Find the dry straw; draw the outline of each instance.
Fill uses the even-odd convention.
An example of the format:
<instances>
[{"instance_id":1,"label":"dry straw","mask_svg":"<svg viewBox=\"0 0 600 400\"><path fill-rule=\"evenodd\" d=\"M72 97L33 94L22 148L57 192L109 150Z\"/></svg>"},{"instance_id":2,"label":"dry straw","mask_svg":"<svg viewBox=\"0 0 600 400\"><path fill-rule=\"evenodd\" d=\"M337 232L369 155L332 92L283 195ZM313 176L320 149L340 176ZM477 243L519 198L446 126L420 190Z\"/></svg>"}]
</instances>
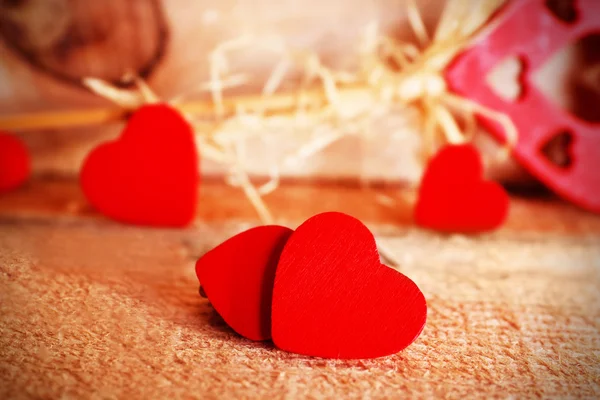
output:
<instances>
[{"instance_id":1,"label":"dry straw","mask_svg":"<svg viewBox=\"0 0 600 400\"><path fill-rule=\"evenodd\" d=\"M227 182L242 189L264 223L273 223L273 218L262 197L278 188L280 169L317 153L333 143L349 135L368 135L367 125L379 113L399 105L421 110L424 139L429 156L442 142L461 143L470 140L476 128L475 114L484 116L501 123L507 134L507 151L516 142L517 131L507 116L449 92L442 73L450 62L475 39L504 0L484 0L476 2L448 0L433 37L427 32L414 0L408 0L408 18L419 44L396 41L380 33L375 22L365 30L358 58L360 68L353 72L328 69L314 52L292 52L280 38L259 38L246 36L220 44L209 55L210 80L198 89L210 93L211 101L183 101L191 93L185 93L168 101L188 118L196 130L198 148L204 158L218 162L228 168ZM1 117L0 129L15 130L58 128L105 123L123 119L131 111L144 104L162 101L140 79L129 77L135 81L136 90L119 89L95 78L86 78L83 83L92 91L116 103L119 108ZM250 137L265 141L264 134L267 128L282 127L300 146L287 154L281 154L273 161L269 182L257 187L248 176L245 160L245 143ZM266 49L280 55L280 61L276 63L260 94L251 96L225 96L224 89L245 84L250 76L230 73L230 54L243 49ZM299 68L303 73L300 85L292 92L279 92L291 68Z\"/></svg>"}]
</instances>

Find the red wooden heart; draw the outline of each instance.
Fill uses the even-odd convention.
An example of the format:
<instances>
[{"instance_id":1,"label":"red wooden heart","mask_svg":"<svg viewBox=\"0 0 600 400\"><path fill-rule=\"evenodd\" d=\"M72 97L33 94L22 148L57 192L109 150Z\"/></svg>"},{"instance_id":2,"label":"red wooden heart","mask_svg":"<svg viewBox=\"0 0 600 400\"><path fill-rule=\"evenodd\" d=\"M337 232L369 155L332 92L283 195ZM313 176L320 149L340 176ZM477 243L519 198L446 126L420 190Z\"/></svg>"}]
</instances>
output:
<instances>
[{"instance_id":1,"label":"red wooden heart","mask_svg":"<svg viewBox=\"0 0 600 400\"><path fill-rule=\"evenodd\" d=\"M421 332L426 320L427 308L425 298L417 286L407 277L381 263L373 235L359 220L341 213L329 212L314 216L302 224L289 238L281 255L276 273L273 294L272 317L272 337L276 346L287 351L313 356L344 359L373 358L397 353L415 340Z\"/></svg>"},{"instance_id":2,"label":"red wooden heart","mask_svg":"<svg viewBox=\"0 0 600 400\"><path fill-rule=\"evenodd\" d=\"M7 133L0 132L0 193L8 192L18 187L28 179L31 171L31 166L29 153L26 147L21 140L14 136Z\"/></svg>"},{"instance_id":3,"label":"red wooden heart","mask_svg":"<svg viewBox=\"0 0 600 400\"><path fill-rule=\"evenodd\" d=\"M271 305L274 277L281 251L292 231L288 228L280 226L262 226L247 230L229 239L207 253L196 262L196 272L203 289L214 308L231 328L241 335L252 340L268 340L271 336Z\"/></svg>"},{"instance_id":4,"label":"red wooden heart","mask_svg":"<svg viewBox=\"0 0 600 400\"><path fill-rule=\"evenodd\" d=\"M164 104L143 106L132 115L122 135L118 140L100 145L89 154L84 164L81 174L81 183L83 191L92 205L105 215L118 221L143 225L182 226L191 222L195 214L199 176L198 157L192 128L177 111Z\"/></svg>"},{"instance_id":5,"label":"red wooden heart","mask_svg":"<svg viewBox=\"0 0 600 400\"><path fill-rule=\"evenodd\" d=\"M471 145L448 145L441 149L430 161L421 182L418 199L415 209L415 222L421 226L441 231L473 233L496 229L504 222L508 214L509 198L503 187L497 183L483 180L483 168L479 152Z\"/></svg>"}]
</instances>

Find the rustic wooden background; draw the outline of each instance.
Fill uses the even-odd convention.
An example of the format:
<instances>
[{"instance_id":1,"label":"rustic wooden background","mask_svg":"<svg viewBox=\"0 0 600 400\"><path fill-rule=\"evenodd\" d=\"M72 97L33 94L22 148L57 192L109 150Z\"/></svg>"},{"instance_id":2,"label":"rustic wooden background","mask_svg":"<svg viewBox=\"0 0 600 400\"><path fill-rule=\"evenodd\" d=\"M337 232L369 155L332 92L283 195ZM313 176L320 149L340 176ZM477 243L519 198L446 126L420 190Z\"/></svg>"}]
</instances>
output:
<instances>
[{"instance_id":1,"label":"rustic wooden background","mask_svg":"<svg viewBox=\"0 0 600 400\"><path fill-rule=\"evenodd\" d=\"M204 183L197 221L187 229L155 229L126 226L106 220L89 208L75 182L40 180L0 198L0 382L0 398L199 398L203 399L252 398L599 398L600 390L600 218L546 196L514 196L508 223L496 233L479 236L440 235L415 228L411 221L412 193L406 190L323 185L286 184L266 199L280 222L294 227L317 211L341 210L362 219L400 262L400 269L422 288L429 305L427 326L413 345L396 355L374 360L350 361L324 360L284 353L268 343L252 343L234 334L199 295L193 264L200 255L236 232L258 223L252 209L238 191L214 182ZM383 194L394 199L393 204L380 201Z\"/></svg>"},{"instance_id":2,"label":"rustic wooden background","mask_svg":"<svg viewBox=\"0 0 600 400\"><path fill-rule=\"evenodd\" d=\"M430 305L427 326L418 340L401 354L375 360L351 361L324 360L284 353L268 343L252 343L233 334L199 294L193 263L207 250L239 231L259 223L255 213L240 191L210 178L223 172L217 166L205 162L197 219L190 228L177 230L125 226L103 218L87 204L75 179L82 159L98 142L117 136L121 126L19 133L32 151L36 176L20 189L0 197L0 398L202 398L600 398L600 219L544 193L514 193L509 220L500 231L480 236L442 235L417 229L412 223L413 191L397 187L358 185L358 177L416 183L422 168L416 157L420 133L410 126L411 113L400 113L378 125L381 133L369 146L348 140L286 172L289 177L310 177L312 182L289 180L265 199L280 223L293 227L317 212L335 210L350 213L367 223L400 263L399 269L420 285ZM0 114L102 106L108 103L82 90L75 82L86 73L113 80L128 68L137 69L161 95L168 96L207 79L207 54L216 44L244 33L283 35L293 46L313 49L329 63L348 67L360 27L377 18L388 33L410 39L404 3L388 0L273 1L105 0L102 7L85 0L31 0L0 2ZM572 107L571 85L584 74L571 74L578 50L571 48L559 53L537 79L538 84L565 107ZM253 52L239 55L233 66L254 72L257 84L244 89L255 92L274 58ZM255 148L254 174L265 174L264 155L290 143L271 143L271 147ZM430 26L434 25L443 0L418 1ZM502 180L515 180L523 171L505 166L488 174ZM515 83L509 67L494 81L501 87ZM483 135L481 144L491 155L495 146ZM346 185L331 183L323 178L349 178Z\"/></svg>"}]
</instances>

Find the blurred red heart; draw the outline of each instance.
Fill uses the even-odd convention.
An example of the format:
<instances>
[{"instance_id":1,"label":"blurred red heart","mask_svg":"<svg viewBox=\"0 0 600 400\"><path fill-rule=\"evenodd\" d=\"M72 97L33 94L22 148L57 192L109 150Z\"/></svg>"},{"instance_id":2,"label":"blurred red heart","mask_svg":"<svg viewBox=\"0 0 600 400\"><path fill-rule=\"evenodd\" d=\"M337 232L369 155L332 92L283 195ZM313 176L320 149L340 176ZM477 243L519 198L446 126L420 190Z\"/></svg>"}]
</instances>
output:
<instances>
[{"instance_id":1,"label":"blurred red heart","mask_svg":"<svg viewBox=\"0 0 600 400\"><path fill-rule=\"evenodd\" d=\"M30 158L28 150L21 140L11 134L0 132L0 193L7 192L16 188L22 184L29 178L31 170Z\"/></svg>"},{"instance_id":2,"label":"blurred red heart","mask_svg":"<svg viewBox=\"0 0 600 400\"><path fill-rule=\"evenodd\" d=\"M81 174L81 183L83 191L91 204L108 217L122 222L145 225L172 226L183 226L191 222L195 215L199 177L198 157L192 128L177 111L165 104L143 106L132 115L122 135L118 140L102 144L91 152L85 161Z\"/></svg>"},{"instance_id":3,"label":"blurred red heart","mask_svg":"<svg viewBox=\"0 0 600 400\"><path fill-rule=\"evenodd\" d=\"M275 278L272 308L272 335L275 345L283 350L311 356L345 359L372 358L394 354L411 344L421 332L426 321L427 307L423 294L409 278L381 263L373 234L358 220L342 213L330 212L317 215L304 222L289 238L281 255Z\"/></svg>"},{"instance_id":4,"label":"blurred red heart","mask_svg":"<svg viewBox=\"0 0 600 400\"><path fill-rule=\"evenodd\" d=\"M472 233L492 230L498 228L506 219L509 206L509 198L503 187L497 183L483 180L483 168L480 153L471 145L448 145L441 149L429 162L421 182L418 199L415 209L415 222L422 227L448 232Z\"/></svg>"},{"instance_id":5,"label":"blurred red heart","mask_svg":"<svg viewBox=\"0 0 600 400\"><path fill-rule=\"evenodd\" d=\"M281 226L262 226L247 230L229 239L204 255L196 262L196 272L202 287L212 305L230 327L240 335L252 340L266 340L271 338L271 309L272 295L275 273L281 252L292 230Z\"/></svg>"}]
</instances>

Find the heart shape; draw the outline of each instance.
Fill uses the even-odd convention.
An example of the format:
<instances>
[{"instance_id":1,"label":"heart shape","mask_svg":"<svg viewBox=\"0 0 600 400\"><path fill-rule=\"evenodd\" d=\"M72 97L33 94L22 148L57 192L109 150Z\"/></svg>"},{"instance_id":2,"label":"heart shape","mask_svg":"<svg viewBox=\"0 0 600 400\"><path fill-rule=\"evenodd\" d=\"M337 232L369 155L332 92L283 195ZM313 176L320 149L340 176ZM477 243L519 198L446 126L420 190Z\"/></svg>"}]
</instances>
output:
<instances>
[{"instance_id":1,"label":"heart shape","mask_svg":"<svg viewBox=\"0 0 600 400\"><path fill-rule=\"evenodd\" d=\"M292 231L288 228L274 225L252 228L229 239L205 254L196 262L196 273L204 291L212 305L230 327L242 336L252 340L266 340L271 338L271 304L275 273L281 252Z\"/></svg>"},{"instance_id":2,"label":"heart shape","mask_svg":"<svg viewBox=\"0 0 600 400\"><path fill-rule=\"evenodd\" d=\"M470 233L481 232L496 229L504 222L508 214L509 198L503 187L497 183L483 180L483 167L479 152L470 144L463 145L449 145L442 148L429 162L421 182L418 199L415 209L415 222L420 226L441 231Z\"/></svg>"},{"instance_id":3,"label":"heart shape","mask_svg":"<svg viewBox=\"0 0 600 400\"><path fill-rule=\"evenodd\" d=\"M557 10L557 1L523 0L507 2L490 23L488 29L448 66L445 75L448 86L452 91L479 104L508 116L519 132L518 140L512 151L515 158L534 176L559 195L584 208L600 214L600 175L597 171L597 161L600 157L600 139L598 123L591 123L575 116L564 108L559 106L533 83L534 78L552 57L567 46L600 31L600 2L592 0L579 0L569 7L564 1L560 2L562 10ZM526 69L522 82L522 93L516 101L507 100L495 94L483 78L497 65L507 58L516 56L521 60ZM568 151L571 161L567 167L559 166L545 154L544 149L555 137L566 131L572 138ZM488 130L501 141L507 140L507 132L498 122L487 115L479 115L479 119Z\"/></svg>"},{"instance_id":4,"label":"heart shape","mask_svg":"<svg viewBox=\"0 0 600 400\"><path fill-rule=\"evenodd\" d=\"M20 186L29 178L31 170L31 163L29 153L23 142L15 136L0 131L0 193L8 192Z\"/></svg>"},{"instance_id":5,"label":"heart shape","mask_svg":"<svg viewBox=\"0 0 600 400\"><path fill-rule=\"evenodd\" d=\"M198 157L192 128L177 111L164 104L142 106L132 115L119 140L102 144L90 153L84 163L80 178L83 191L90 203L106 216L122 222L144 225L171 226L184 226L191 222L195 215L199 177Z\"/></svg>"},{"instance_id":6,"label":"heart shape","mask_svg":"<svg viewBox=\"0 0 600 400\"><path fill-rule=\"evenodd\" d=\"M498 96L508 101L515 101L522 95L525 78L525 71L523 63L518 57L512 57L502 61L487 74L486 81L492 91Z\"/></svg>"},{"instance_id":7,"label":"heart shape","mask_svg":"<svg viewBox=\"0 0 600 400\"><path fill-rule=\"evenodd\" d=\"M381 264L373 235L359 220L339 212L327 212L312 217L297 228L287 241L280 258L275 277L272 308L272 337L276 346L287 351L313 356L344 359L373 358L397 353L415 340L421 332L426 320L427 308L425 298L417 286L409 278L387 266Z\"/></svg>"}]
</instances>

